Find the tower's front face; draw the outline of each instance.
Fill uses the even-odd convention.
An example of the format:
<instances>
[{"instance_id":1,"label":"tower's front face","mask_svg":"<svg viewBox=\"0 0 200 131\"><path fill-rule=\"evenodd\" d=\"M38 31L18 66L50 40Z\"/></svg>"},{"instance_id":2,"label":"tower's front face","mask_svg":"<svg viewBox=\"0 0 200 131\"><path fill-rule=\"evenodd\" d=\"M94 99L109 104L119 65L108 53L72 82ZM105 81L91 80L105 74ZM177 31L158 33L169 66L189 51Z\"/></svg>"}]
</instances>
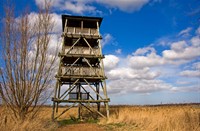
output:
<instances>
[{"instance_id":1,"label":"tower's front face","mask_svg":"<svg viewBox=\"0 0 200 131\"><path fill-rule=\"evenodd\" d=\"M63 29L63 38L62 49L59 54L60 60L59 69L56 77L57 81L54 98L52 99L57 110L58 108L58 103L66 102L69 103L73 103L72 106L78 104L79 110L81 110L81 106L85 107L90 110L90 103L97 103L97 114L104 116L100 111L100 103L102 102L106 104L107 118L109 115L108 104L109 100L106 88L104 71L103 64L103 58L104 58L102 54L100 41L101 37L99 32L99 28L101 24L102 18L96 17L82 17L62 15ZM62 88L65 84L65 92L61 92ZM81 111L79 111L79 117L81 117ZM54 110L53 113L54 116Z\"/></svg>"},{"instance_id":2,"label":"tower's front face","mask_svg":"<svg viewBox=\"0 0 200 131\"><path fill-rule=\"evenodd\" d=\"M98 82L104 79L105 79L104 73L102 68L100 64L102 57L100 41L101 38L99 32L99 24L101 23L101 19L100 18L96 19L92 18L85 18L69 17L63 18L65 19L64 26L64 39L63 46L61 54L62 56L66 56L62 59L62 62L61 71L59 75L62 76L68 77L67 82L71 81L71 78L79 78L81 79L79 80L84 82L84 78L89 80L90 81Z\"/></svg>"}]
</instances>

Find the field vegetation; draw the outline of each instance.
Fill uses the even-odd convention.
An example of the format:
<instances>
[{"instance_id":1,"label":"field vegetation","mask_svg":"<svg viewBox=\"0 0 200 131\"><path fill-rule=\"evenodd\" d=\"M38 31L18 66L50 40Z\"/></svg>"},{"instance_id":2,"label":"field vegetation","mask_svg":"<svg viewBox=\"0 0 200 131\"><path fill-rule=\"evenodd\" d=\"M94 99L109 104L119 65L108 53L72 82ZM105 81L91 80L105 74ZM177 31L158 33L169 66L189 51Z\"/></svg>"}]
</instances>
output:
<instances>
[{"instance_id":1,"label":"field vegetation","mask_svg":"<svg viewBox=\"0 0 200 131\"><path fill-rule=\"evenodd\" d=\"M1 120L0 121L0 130L5 131L39 131L37 130L44 131L48 130L53 131L63 131L68 129L73 130L90 130L90 129L102 131L116 130L132 130L167 131L189 131L191 130L196 131L200 131L200 104L186 104L182 105L168 105L146 106L110 106L110 119L105 119L101 118L96 120L87 116L87 119L84 119L84 121L80 121L77 117L77 108L73 108L64 114L55 122L51 122L51 114L52 110L51 107L42 107L40 111L37 116L33 119L27 119L23 122L19 121L15 121L15 119L11 112L4 107L1 106L0 111ZM59 110L60 113L65 109L64 107Z\"/></svg>"}]
</instances>

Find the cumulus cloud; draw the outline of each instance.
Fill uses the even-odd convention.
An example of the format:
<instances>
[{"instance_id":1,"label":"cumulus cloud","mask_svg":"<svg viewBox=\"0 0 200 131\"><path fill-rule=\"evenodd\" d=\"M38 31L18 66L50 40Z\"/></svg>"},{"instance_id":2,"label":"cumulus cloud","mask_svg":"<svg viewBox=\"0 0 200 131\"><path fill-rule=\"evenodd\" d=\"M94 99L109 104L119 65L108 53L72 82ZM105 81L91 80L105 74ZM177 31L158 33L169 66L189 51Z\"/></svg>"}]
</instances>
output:
<instances>
[{"instance_id":1,"label":"cumulus cloud","mask_svg":"<svg viewBox=\"0 0 200 131\"><path fill-rule=\"evenodd\" d=\"M135 51L131 54L127 54L129 55L121 57L116 56L121 53L121 48L115 51L116 55L110 54L111 55L105 55L104 64L106 74L108 78L107 83L108 89L108 93L119 93L119 94L136 92L141 93L148 93L160 91L195 91L199 89L198 84L195 80L200 77L199 71L200 67L199 61L200 51L200 26L195 32L195 36L191 37L191 32L195 30L189 27L177 33L177 37L181 37L179 40L163 39L160 40L160 45L165 46L165 50L158 54L156 48L151 45L146 47L140 48ZM89 13L102 13L97 9L98 7L94 4L100 4L104 6L110 10L115 9L120 10L126 12L132 12L140 10L145 5L151 1L149 0L108 0L104 1L100 0L70 0L66 1L62 0L53 0L53 7L60 11L68 11L72 13L80 14ZM103 35L102 46L104 46L115 41L111 34L108 33ZM52 14L56 24L55 32L61 31L61 18L56 14ZM56 38L54 35L49 49L53 49L54 47L53 43L56 42ZM36 0L37 5L45 4L43 0ZM189 86L183 84L183 82L187 83L191 83L191 81L194 83ZM171 84L172 78L174 81L178 81L180 82L175 84L172 82ZM186 64L192 68L184 68L185 64ZM178 85L182 82L182 87L176 86L176 84ZM184 36L188 36L186 40ZM167 71L168 75L165 75ZM169 44L171 46L168 48ZM158 0L154 0L157 2Z\"/></svg>"},{"instance_id":2,"label":"cumulus cloud","mask_svg":"<svg viewBox=\"0 0 200 131\"><path fill-rule=\"evenodd\" d=\"M57 10L61 10L61 11L65 10L69 11L73 13L80 14L86 13L97 14L102 14L102 11L98 10L97 7L93 6L96 4L99 4L109 9L107 10L114 9L118 9L124 12L132 12L140 10L143 6L150 2L150 0L66 0L48 0L52 2L52 6ZM45 1L43 0L35 0L36 4L41 7L44 7L45 3ZM157 1L152 1L152 3L159 2Z\"/></svg>"},{"instance_id":3,"label":"cumulus cloud","mask_svg":"<svg viewBox=\"0 0 200 131\"><path fill-rule=\"evenodd\" d=\"M200 74L199 70L200 66L199 58L200 54L199 36L198 35L186 40L182 37L182 39L176 41L170 44L171 45L168 50L163 50L159 55L155 48L151 46L144 47L138 49L130 55L128 55L125 57L119 57L113 55L108 59L106 66L111 65L106 70L106 74L108 78L108 93L117 93L122 94L134 92L143 93L149 93L159 91L172 91L170 92L179 91L196 91L200 88L197 81L199 80ZM110 64L112 62L111 60L116 57L118 58L116 63ZM170 82L174 80L176 82Z\"/></svg>"},{"instance_id":4,"label":"cumulus cloud","mask_svg":"<svg viewBox=\"0 0 200 131\"><path fill-rule=\"evenodd\" d=\"M64 0L48 0L51 1L52 7L56 9L57 10L64 11L68 11L72 13L78 14L82 14L86 12L88 13L95 14L101 14L102 12L97 9L96 8L96 7L91 5L91 2L95 2L96 1L88 0L66 0L68 1ZM45 3L45 1L43 0L35 0L36 4L41 7L44 7Z\"/></svg>"},{"instance_id":5,"label":"cumulus cloud","mask_svg":"<svg viewBox=\"0 0 200 131\"><path fill-rule=\"evenodd\" d=\"M149 2L149 0L96 0L97 3L100 3L111 8L116 8L122 11L127 12L132 12L140 10L143 6Z\"/></svg>"},{"instance_id":6,"label":"cumulus cloud","mask_svg":"<svg viewBox=\"0 0 200 131\"><path fill-rule=\"evenodd\" d=\"M116 68L111 70L108 72L107 73L108 77L111 79L119 79L117 78L124 79L130 79L128 80L133 79L131 80L136 79L141 79L150 80L154 79L159 76L160 72L155 71L151 71L149 68L139 69L141 70L131 68L129 67L119 67L121 68Z\"/></svg>"},{"instance_id":7,"label":"cumulus cloud","mask_svg":"<svg viewBox=\"0 0 200 131\"><path fill-rule=\"evenodd\" d=\"M61 16L55 13L52 13L50 14L52 18L53 27L54 25L53 32L50 33L61 33L62 31L62 26L61 28L62 24ZM28 14L28 18L31 25L34 26L33 24L36 22L38 15L38 14L34 12L30 12L32 13ZM21 18L19 17L15 19L17 20L17 21Z\"/></svg>"},{"instance_id":8,"label":"cumulus cloud","mask_svg":"<svg viewBox=\"0 0 200 131\"><path fill-rule=\"evenodd\" d=\"M177 43L173 43L171 47L171 50L166 50L161 53L163 53L163 57L170 60L182 60L180 59L186 60L190 60L195 58L196 57L200 56L200 46L194 47L196 46L188 45L189 46L185 45L183 42L175 42ZM188 46L184 48L183 46Z\"/></svg>"},{"instance_id":9,"label":"cumulus cloud","mask_svg":"<svg viewBox=\"0 0 200 131\"><path fill-rule=\"evenodd\" d=\"M164 64L165 61L164 60L161 56L157 55L154 51L155 49L152 48L151 51L149 50L146 50L147 48L143 49L140 49L133 53L134 54L146 54L146 55L138 56L128 56L128 62L130 66L134 68L139 68L137 69L142 68L149 67L158 66ZM150 51L147 55L146 53L148 52L146 51Z\"/></svg>"},{"instance_id":10,"label":"cumulus cloud","mask_svg":"<svg viewBox=\"0 0 200 131\"><path fill-rule=\"evenodd\" d=\"M144 55L152 52L155 53L156 52L154 48L150 47L143 47L145 48L140 48L136 50L136 51L132 54L136 56L139 55Z\"/></svg>"},{"instance_id":11,"label":"cumulus cloud","mask_svg":"<svg viewBox=\"0 0 200 131\"><path fill-rule=\"evenodd\" d=\"M113 55L105 55L105 59L103 59L104 63L105 70L107 70L112 69L116 67L119 61L119 58L117 56Z\"/></svg>"},{"instance_id":12,"label":"cumulus cloud","mask_svg":"<svg viewBox=\"0 0 200 131\"><path fill-rule=\"evenodd\" d=\"M196 36L192 38L191 41L192 45L195 47L199 47L200 45L200 37L198 36Z\"/></svg>"},{"instance_id":13,"label":"cumulus cloud","mask_svg":"<svg viewBox=\"0 0 200 131\"><path fill-rule=\"evenodd\" d=\"M113 80L108 83L108 92L111 93L117 93L121 94L130 93L147 93L156 92L164 90L171 90L172 88L172 86L168 84L167 84L161 80L153 80L137 79L133 80L123 79L116 79L118 80Z\"/></svg>"},{"instance_id":14,"label":"cumulus cloud","mask_svg":"<svg viewBox=\"0 0 200 131\"><path fill-rule=\"evenodd\" d=\"M59 5L59 7L63 10L67 10L73 13L80 14L84 14L82 13L87 12L91 13L96 11L96 7L92 6L91 6L87 3L83 1L76 1L72 0L74 1L65 1L64 5Z\"/></svg>"},{"instance_id":15,"label":"cumulus cloud","mask_svg":"<svg viewBox=\"0 0 200 131\"><path fill-rule=\"evenodd\" d=\"M61 16L55 13L52 13L51 15L53 20L54 26L53 32L56 33L61 33L62 31L62 23Z\"/></svg>"}]
</instances>

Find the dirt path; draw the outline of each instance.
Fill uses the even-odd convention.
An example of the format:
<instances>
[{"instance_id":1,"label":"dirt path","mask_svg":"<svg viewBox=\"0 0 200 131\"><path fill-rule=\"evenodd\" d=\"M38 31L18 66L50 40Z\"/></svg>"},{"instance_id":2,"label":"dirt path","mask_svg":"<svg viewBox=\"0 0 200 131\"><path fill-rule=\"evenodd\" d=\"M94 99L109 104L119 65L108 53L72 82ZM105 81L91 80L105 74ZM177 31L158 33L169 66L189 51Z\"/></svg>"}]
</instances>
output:
<instances>
[{"instance_id":1,"label":"dirt path","mask_svg":"<svg viewBox=\"0 0 200 131\"><path fill-rule=\"evenodd\" d=\"M100 126L96 124L93 124L85 123L83 124L76 124L68 125L58 128L58 131L68 131L66 130L73 131L104 131L104 129Z\"/></svg>"}]
</instances>

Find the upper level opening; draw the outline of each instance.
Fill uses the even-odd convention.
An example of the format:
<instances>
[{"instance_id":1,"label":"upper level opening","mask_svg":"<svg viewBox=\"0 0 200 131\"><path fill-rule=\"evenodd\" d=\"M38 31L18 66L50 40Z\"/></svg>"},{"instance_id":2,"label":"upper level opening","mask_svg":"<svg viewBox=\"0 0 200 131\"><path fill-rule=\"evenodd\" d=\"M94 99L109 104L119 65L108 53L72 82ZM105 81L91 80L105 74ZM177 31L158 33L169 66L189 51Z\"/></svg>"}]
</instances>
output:
<instances>
[{"instance_id":1,"label":"upper level opening","mask_svg":"<svg viewBox=\"0 0 200 131\"><path fill-rule=\"evenodd\" d=\"M94 17L78 16L62 15L62 27L64 32L65 23L66 25L66 19L67 21L67 27L73 27L86 28L90 28L97 29L97 21L98 23L99 28L101 24L103 18L99 17Z\"/></svg>"}]
</instances>

